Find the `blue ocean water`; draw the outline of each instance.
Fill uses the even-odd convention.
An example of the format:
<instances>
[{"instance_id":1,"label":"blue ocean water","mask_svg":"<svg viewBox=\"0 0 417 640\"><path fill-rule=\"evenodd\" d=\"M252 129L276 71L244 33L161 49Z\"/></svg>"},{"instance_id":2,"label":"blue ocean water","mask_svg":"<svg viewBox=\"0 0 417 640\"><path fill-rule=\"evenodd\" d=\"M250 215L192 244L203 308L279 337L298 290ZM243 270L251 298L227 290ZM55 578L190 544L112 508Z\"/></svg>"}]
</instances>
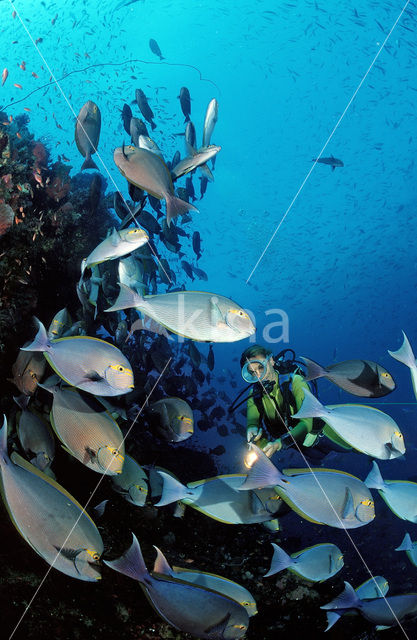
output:
<instances>
[{"instance_id":1,"label":"blue ocean water","mask_svg":"<svg viewBox=\"0 0 417 640\"><path fill-rule=\"evenodd\" d=\"M189 282L176 255L165 253L171 267L188 288L217 292L233 299L252 314L257 324L256 342L268 344L275 353L287 346L325 365L353 358L366 358L383 364L395 377L397 390L382 400L365 402L388 412L402 428L407 446L406 458L379 464L384 478L407 479L416 475L415 401L408 370L386 353L400 347L403 328L412 343L417 346L415 237L417 233L416 202L416 4L410 1L395 25L406 2L305 2L240 2L233 6L218 1L172 2L141 0L134 2L42 2L32 0L2 1L1 58L9 76L0 90L0 109L13 117L28 109L30 131L50 149L53 160L63 159L77 175L83 161L74 141L75 118L85 101L92 99L99 105L102 117L98 166L107 183L107 193L119 190L127 197L127 185L113 161L113 149L128 141L120 115L124 103L132 104L136 88L143 88L156 117L153 137L169 159L183 144L184 119L177 96L182 85L189 89L192 100L191 118L201 141L205 110L212 97L219 102L219 117L211 142L221 145L214 173L215 178L185 229L189 234L199 230L204 251L197 265L207 273L208 281ZM417 574L405 555L394 552L407 529L412 535L416 525L400 521L376 496L377 520L352 535L372 572L387 576L393 593L417 590ZM221 437L216 430L196 431L188 446L202 452L221 444L227 452L215 459L219 473L238 472L245 452L244 416L237 414L243 432ZM233 398L243 386L238 360L248 341L214 345L215 365L211 382L201 387L201 395L211 386ZM345 578L356 585L370 577L344 532L327 530L324 535L341 546L345 554ZM370 469L370 459L360 454L332 454L330 467L348 471L363 479ZM323 531L290 515L287 533L298 537L301 548L320 542ZM360 402L326 381L319 381L320 398L324 403ZM343 159L343 168L311 163L319 154ZM297 453L276 457L276 465L305 466ZM149 38L157 40L165 60L160 60L149 49ZM193 261L191 241L183 239L185 259ZM198 345L205 356L209 345ZM136 104L131 106L135 116L140 117ZM200 181L193 180L198 195Z\"/></svg>"}]
</instances>

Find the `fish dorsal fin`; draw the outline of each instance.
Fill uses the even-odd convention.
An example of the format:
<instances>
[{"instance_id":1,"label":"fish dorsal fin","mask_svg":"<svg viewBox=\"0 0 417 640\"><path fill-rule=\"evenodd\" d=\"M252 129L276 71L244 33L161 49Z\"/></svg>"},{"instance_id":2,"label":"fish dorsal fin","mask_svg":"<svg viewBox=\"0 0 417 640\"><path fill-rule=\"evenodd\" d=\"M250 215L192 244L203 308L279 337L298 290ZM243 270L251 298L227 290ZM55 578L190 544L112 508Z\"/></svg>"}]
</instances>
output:
<instances>
[{"instance_id":1,"label":"fish dorsal fin","mask_svg":"<svg viewBox=\"0 0 417 640\"><path fill-rule=\"evenodd\" d=\"M112 246L117 246L119 245L121 241L121 237L115 227L113 227L111 235L110 236L109 235Z\"/></svg>"},{"instance_id":2,"label":"fish dorsal fin","mask_svg":"<svg viewBox=\"0 0 417 640\"><path fill-rule=\"evenodd\" d=\"M220 309L217 303L217 300L215 296L210 297L210 317L212 326L216 326L220 323L224 323L224 319Z\"/></svg>"},{"instance_id":3,"label":"fish dorsal fin","mask_svg":"<svg viewBox=\"0 0 417 640\"><path fill-rule=\"evenodd\" d=\"M293 476L310 473L320 473L324 472L329 473L334 473L339 475L343 475L349 477L351 477L357 480L358 478L351 474L344 471L341 471L334 469L318 467L320 468L315 468L309 467L311 468L299 468L283 469L282 473L288 476Z\"/></svg>"},{"instance_id":4,"label":"fish dorsal fin","mask_svg":"<svg viewBox=\"0 0 417 640\"><path fill-rule=\"evenodd\" d=\"M170 576L172 576L173 572L167 560L161 550L157 546L153 545L157 553L157 556L154 564L153 571L159 574Z\"/></svg>"},{"instance_id":5,"label":"fish dorsal fin","mask_svg":"<svg viewBox=\"0 0 417 640\"><path fill-rule=\"evenodd\" d=\"M16 452L13 452L10 457L13 463L17 466L27 471L32 474L37 476L60 492L60 493L66 497L77 507L81 510L95 527L95 524L91 518L85 510L77 500L65 489L49 476L48 476L35 467Z\"/></svg>"}]
</instances>

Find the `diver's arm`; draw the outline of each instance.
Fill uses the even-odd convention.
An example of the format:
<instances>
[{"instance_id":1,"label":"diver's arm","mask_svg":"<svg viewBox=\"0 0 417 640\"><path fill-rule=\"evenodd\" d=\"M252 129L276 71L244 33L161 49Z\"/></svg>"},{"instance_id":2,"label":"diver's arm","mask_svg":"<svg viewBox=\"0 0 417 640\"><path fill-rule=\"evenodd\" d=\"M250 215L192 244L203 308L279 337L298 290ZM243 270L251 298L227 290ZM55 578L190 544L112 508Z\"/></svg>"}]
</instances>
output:
<instances>
[{"instance_id":1,"label":"diver's arm","mask_svg":"<svg viewBox=\"0 0 417 640\"><path fill-rule=\"evenodd\" d=\"M261 420L260 415L252 395L250 395L247 401L247 438L248 442L255 442L260 439L262 433Z\"/></svg>"},{"instance_id":2,"label":"diver's arm","mask_svg":"<svg viewBox=\"0 0 417 640\"><path fill-rule=\"evenodd\" d=\"M300 375L294 375L292 383L292 391L294 398L297 412L301 408L304 398L304 390L311 391ZM295 427L291 429L291 435L297 442L302 443L306 435L312 431L313 425L313 418L301 418L295 426Z\"/></svg>"}]
</instances>

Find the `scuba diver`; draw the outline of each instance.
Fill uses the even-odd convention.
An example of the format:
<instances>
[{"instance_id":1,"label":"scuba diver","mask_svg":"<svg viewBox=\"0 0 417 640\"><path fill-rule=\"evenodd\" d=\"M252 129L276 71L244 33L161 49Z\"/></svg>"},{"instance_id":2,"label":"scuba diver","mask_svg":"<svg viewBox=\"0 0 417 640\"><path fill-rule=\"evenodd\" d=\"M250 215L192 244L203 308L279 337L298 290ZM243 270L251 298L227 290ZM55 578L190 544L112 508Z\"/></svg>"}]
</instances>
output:
<instances>
[{"instance_id":1,"label":"scuba diver","mask_svg":"<svg viewBox=\"0 0 417 640\"><path fill-rule=\"evenodd\" d=\"M321 439L325 427L326 435L330 435L328 425L319 418L292 419L292 415L300 409L303 402L305 389L311 390L309 384L304 380L302 366L295 358L295 352L291 349L285 349L276 356L268 349L260 345L252 345L242 353L240 361L243 379L253 385L246 399L237 405L230 408L231 412L247 400L247 443L256 443L269 458L276 452L295 445L308 458L319 461L331 451L343 452L352 448L333 433L331 439L327 438ZM314 392L318 393L313 382ZM314 450L309 449L314 445Z\"/></svg>"}]
</instances>

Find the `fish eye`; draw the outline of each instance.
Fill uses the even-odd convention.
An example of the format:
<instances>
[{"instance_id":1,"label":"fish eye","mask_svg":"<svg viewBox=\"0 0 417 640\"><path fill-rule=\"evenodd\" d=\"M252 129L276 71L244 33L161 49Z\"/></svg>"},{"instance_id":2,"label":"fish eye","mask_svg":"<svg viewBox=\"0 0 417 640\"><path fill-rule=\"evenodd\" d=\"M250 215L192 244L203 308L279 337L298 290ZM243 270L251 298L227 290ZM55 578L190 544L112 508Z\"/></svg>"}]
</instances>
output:
<instances>
[{"instance_id":1,"label":"fish eye","mask_svg":"<svg viewBox=\"0 0 417 640\"><path fill-rule=\"evenodd\" d=\"M403 436L401 432L395 431L394 434L396 436L399 438L403 438Z\"/></svg>"},{"instance_id":2,"label":"fish eye","mask_svg":"<svg viewBox=\"0 0 417 640\"><path fill-rule=\"evenodd\" d=\"M380 375L382 375L382 377L387 378L387 379L392 377L391 376L388 372L384 372Z\"/></svg>"},{"instance_id":3,"label":"fish eye","mask_svg":"<svg viewBox=\"0 0 417 640\"><path fill-rule=\"evenodd\" d=\"M367 499L362 501L361 500L361 504L365 506L369 506L373 505L373 502L371 500Z\"/></svg>"},{"instance_id":4,"label":"fish eye","mask_svg":"<svg viewBox=\"0 0 417 640\"><path fill-rule=\"evenodd\" d=\"M98 561L100 557L98 553L96 551L92 556L95 561Z\"/></svg>"}]
</instances>

